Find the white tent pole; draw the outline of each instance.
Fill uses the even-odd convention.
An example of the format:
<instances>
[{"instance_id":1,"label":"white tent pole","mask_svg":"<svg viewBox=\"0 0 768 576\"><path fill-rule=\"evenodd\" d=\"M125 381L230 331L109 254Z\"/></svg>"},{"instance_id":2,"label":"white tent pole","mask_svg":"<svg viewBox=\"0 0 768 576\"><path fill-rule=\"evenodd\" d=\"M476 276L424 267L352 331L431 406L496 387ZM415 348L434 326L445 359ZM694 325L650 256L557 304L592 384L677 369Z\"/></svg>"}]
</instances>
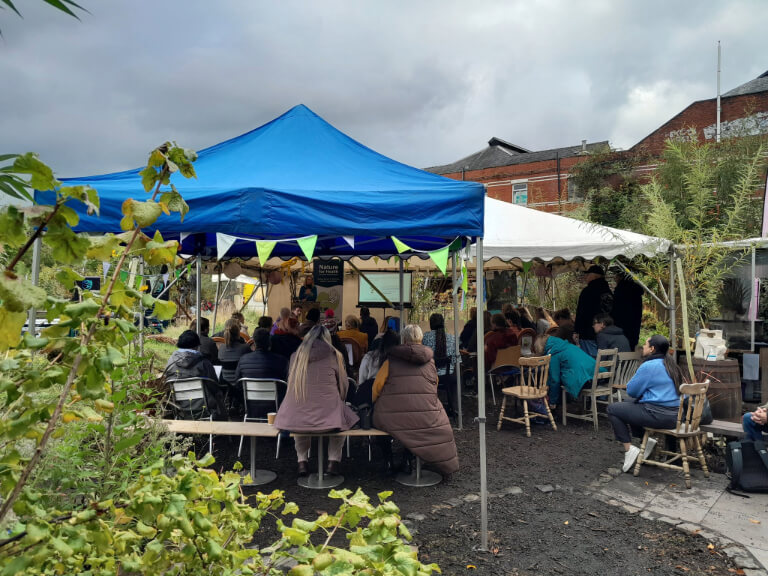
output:
<instances>
[{"instance_id":1,"label":"white tent pole","mask_svg":"<svg viewBox=\"0 0 768 576\"><path fill-rule=\"evenodd\" d=\"M677 348L676 337L676 305L675 282L675 267L676 253L673 247L670 252L669 305L670 339L673 348ZM688 343L684 343L683 349L687 349Z\"/></svg>"},{"instance_id":2,"label":"white tent pole","mask_svg":"<svg viewBox=\"0 0 768 576\"><path fill-rule=\"evenodd\" d=\"M476 276L477 288L476 292L477 318L477 353L478 413L477 419L479 431L480 455L480 477L481 483L480 487L481 507L481 543L479 548L482 552L487 550L488 534L487 505L487 469L486 454L485 377L484 354L484 328L483 324L485 304L483 265L483 239L478 237L476 247Z\"/></svg>"},{"instance_id":3,"label":"white tent pole","mask_svg":"<svg viewBox=\"0 0 768 576\"><path fill-rule=\"evenodd\" d=\"M462 400L461 395L461 359L459 337L459 308L457 284L457 252L452 253L452 285L453 303L455 348L454 352L456 360L454 371L456 383L456 393L458 420L457 419L458 430L463 430Z\"/></svg>"},{"instance_id":4,"label":"white tent pole","mask_svg":"<svg viewBox=\"0 0 768 576\"><path fill-rule=\"evenodd\" d=\"M399 294L400 316L400 338L401 344L403 341L402 337L402 333L404 326L404 265L402 257L399 257Z\"/></svg>"},{"instance_id":5,"label":"white tent pole","mask_svg":"<svg viewBox=\"0 0 768 576\"><path fill-rule=\"evenodd\" d=\"M201 301L202 279L202 259L200 253L196 257L196 330L198 334L200 334L201 328Z\"/></svg>"},{"instance_id":6,"label":"white tent pole","mask_svg":"<svg viewBox=\"0 0 768 576\"><path fill-rule=\"evenodd\" d=\"M754 245L752 246L751 263L751 289L750 308L757 303L757 298L755 292L756 266L756 250ZM755 309L750 311L750 329L751 333L750 346L750 351L755 352L755 322L757 315L757 309Z\"/></svg>"},{"instance_id":7,"label":"white tent pole","mask_svg":"<svg viewBox=\"0 0 768 576\"><path fill-rule=\"evenodd\" d=\"M34 286L39 286L39 276L41 256L41 239L39 235L33 242L32 263L32 277L31 279ZM29 309L28 318L28 333L34 337L37 336L36 329L36 310L34 307Z\"/></svg>"},{"instance_id":8,"label":"white tent pole","mask_svg":"<svg viewBox=\"0 0 768 576\"><path fill-rule=\"evenodd\" d=\"M219 264L218 271L216 291L215 297L214 308L213 321L210 327L210 334L213 335L216 331L216 325L219 303L219 299L221 280L221 264Z\"/></svg>"}]
</instances>

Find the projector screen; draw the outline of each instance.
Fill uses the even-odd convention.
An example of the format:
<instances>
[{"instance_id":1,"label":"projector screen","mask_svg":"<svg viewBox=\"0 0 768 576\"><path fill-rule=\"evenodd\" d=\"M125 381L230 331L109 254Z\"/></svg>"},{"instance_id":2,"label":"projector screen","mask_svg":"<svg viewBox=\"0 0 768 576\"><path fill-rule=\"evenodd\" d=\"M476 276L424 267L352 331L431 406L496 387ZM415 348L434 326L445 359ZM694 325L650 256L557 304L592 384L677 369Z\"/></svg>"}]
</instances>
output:
<instances>
[{"instance_id":1,"label":"projector screen","mask_svg":"<svg viewBox=\"0 0 768 576\"><path fill-rule=\"evenodd\" d=\"M366 272L366 277L395 305L399 304L400 298L399 285L400 281L399 276L399 272ZM387 306L386 301L374 290L366 279L361 276L359 278L359 290L358 295L359 305L364 306ZM412 273L407 272L403 274L404 291L403 300L405 305L410 305L411 301Z\"/></svg>"}]
</instances>

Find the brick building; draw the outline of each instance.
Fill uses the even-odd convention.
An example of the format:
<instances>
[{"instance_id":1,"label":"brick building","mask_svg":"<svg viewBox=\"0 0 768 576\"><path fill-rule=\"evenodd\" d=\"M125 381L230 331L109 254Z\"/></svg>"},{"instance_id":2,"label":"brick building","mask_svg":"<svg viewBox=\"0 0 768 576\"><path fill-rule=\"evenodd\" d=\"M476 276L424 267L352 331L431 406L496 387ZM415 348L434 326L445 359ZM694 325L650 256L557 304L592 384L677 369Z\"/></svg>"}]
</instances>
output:
<instances>
[{"instance_id":1,"label":"brick building","mask_svg":"<svg viewBox=\"0 0 768 576\"><path fill-rule=\"evenodd\" d=\"M475 181L485 184L489 196L511 202L550 212L568 212L585 200L570 180L570 170L588 155L609 148L608 141L592 143L540 151L531 151L495 137L490 139L486 148L450 164L425 169L454 179ZM768 132L768 71L758 77L726 93L721 96L721 135L724 139L733 134ZM632 147L628 153L643 152L658 155L663 149L665 140L694 130L700 140L714 140L716 136L717 98L696 101ZM653 170L651 166L641 166L640 170Z\"/></svg>"}]
</instances>

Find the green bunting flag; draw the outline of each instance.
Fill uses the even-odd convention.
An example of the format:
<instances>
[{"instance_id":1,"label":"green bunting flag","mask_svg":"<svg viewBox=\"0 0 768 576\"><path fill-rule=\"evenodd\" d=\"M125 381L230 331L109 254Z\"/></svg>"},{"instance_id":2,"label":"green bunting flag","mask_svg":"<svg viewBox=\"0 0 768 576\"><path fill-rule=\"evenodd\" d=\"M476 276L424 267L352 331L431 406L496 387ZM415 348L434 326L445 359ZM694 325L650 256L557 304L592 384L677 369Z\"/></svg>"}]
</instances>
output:
<instances>
[{"instance_id":1,"label":"green bunting flag","mask_svg":"<svg viewBox=\"0 0 768 576\"><path fill-rule=\"evenodd\" d=\"M178 279L180 276L182 272L182 270L180 269L176 269L175 272L175 277Z\"/></svg>"},{"instance_id":2,"label":"green bunting flag","mask_svg":"<svg viewBox=\"0 0 768 576\"><path fill-rule=\"evenodd\" d=\"M467 268L465 263L462 263L462 283L461 287L463 292L466 293L468 290L468 273Z\"/></svg>"},{"instance_id":3,"label":"green bunting flag","mask_svg":"<svg viewBox=\"0 0 768 576\"><path fill-rule=\"evenodd\" d=\"M192 272L192 265L193 264L189 263L187 265L187 277L190 278L191 278Z\"/></svg>"},{"instance_id":4,"label":"green bunting flag","mask_svg":"<svg viewBox=\"0 0 768 576\"><path fill-rule=\"evenodd\" d=\"M442 273L445 277L448 258L449 246L445 246L444 248L434 251L428 252L428 254L432 260Z\"/></svg>"},{"instance_id":5,"label":"green bunting flag","mask_svg":"<svg viewBox=\"0 0 768 576\"><path fill-rule=\"evenodd\" d=\"M299 245L307 260L307 261L311 261L313 256L318 236L316 235L306 237L297 239Z\"/></svg>"},{"instance_id":6,"label":"green bunting flag","mask_svg":"<svg viewBox=\"0 0 768 576\"><path fill-rule=\"evenodd\" d=\"M269 258L276 244L276 241L257 240L256 245L259 262L261 266L264 266Z\"/></svg>"},{"instance_id":7,"label":"green bunting flag","mask_svg":"<svg viewBox=\"0 0 768 576\"><path fill-rule=\"evenodd\" d=\"M127 271L121 271L120 274L120 279L123 284L127 283L128 281L129 275Z\"/></svg>"},{"instance_id":8,"label":"green bunting flag","mask_svg":"<svg viewBox=\"0 0 768 576\"><path fill-rule=\"evenodd\" d=\"M144 277L140 275L136 275L135 278L134 285L136 290L141 290L142 284L143 286Z\"/></svg>"},{"instance_id":9,"label":"green bunting flag","mask_svg":"<svg viewBox=\"0 0 768 576\"><path fill-rule=\"evenodd\" d=\"M523 272L527 275L530 271L532 267L532 262L523 262L522 266Z\"/></svg>"},{"instance_id":10,"label":"green bunting flag","mask_svg":"<svg viewBox=\"0 0 768 576\"><path fill-rule=\"evenodd\" d=\"M399 254L401 254L404 252L408 251L412 251L412 248L407 245L398 239L394 236L390 236Z\"/></svg>"}]
</instances>

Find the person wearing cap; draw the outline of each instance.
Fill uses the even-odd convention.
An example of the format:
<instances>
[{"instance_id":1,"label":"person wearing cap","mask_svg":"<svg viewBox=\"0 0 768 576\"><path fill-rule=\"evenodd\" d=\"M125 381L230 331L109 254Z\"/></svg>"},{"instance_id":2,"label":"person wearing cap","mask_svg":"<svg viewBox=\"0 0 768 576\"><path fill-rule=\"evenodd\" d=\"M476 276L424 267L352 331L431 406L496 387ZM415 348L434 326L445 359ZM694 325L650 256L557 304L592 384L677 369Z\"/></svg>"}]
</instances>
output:
<instances>
[{"instance_id":1,"label":"person wearing cap","mask_svg":"<svg viewBox=\"0 0 768 576\"><path fill-rule=\"evenodd\" d=\"M191 330L186 330L178 337L177 348L172 354L169 359L164 372L165 382L188 378L205 378L204 385L209 401L212 405L210 409L214 419L224 419L226 415L223 397L217 383L218 379L212 363L200 353L199 348L201 343L199 335Z\"/></svg>"},{"instance_id":2,"label":"person wearing cap","mask_svg":"<svg viewBox=\"0 0 768 576\"><path fill-rule=\"evenodd\" d=\"M596 334L593 327L593 320L598 314L611 312L613 304L613 296L605 277L604 269L597 265L592 265L587 269L585 277L586 287L582 290L578 301L575 322L575 331L578 336L579 346L594 358L597 354Z\"/></svg>"}]
</instances>

